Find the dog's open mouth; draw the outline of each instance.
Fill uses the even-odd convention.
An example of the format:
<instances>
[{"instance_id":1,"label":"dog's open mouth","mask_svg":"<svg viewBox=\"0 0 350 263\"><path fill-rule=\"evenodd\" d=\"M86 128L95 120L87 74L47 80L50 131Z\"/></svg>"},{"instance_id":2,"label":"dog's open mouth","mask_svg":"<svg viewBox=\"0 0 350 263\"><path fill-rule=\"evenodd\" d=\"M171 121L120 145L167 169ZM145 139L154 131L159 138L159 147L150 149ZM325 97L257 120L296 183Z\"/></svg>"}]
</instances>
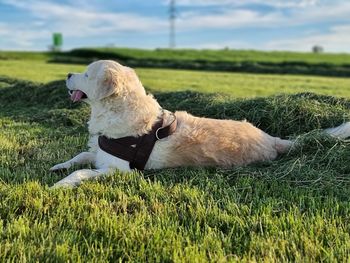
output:
<instances>
[{"instance_id":1,"label":"dog's open mouth","mask_svg":"<svg viewBox=\"0 0 350 263\"><path fill-rule=\"evenodd\" d=\"M75 102L77 102L83 99L87 98L87 95L83 92L80 90L69 90L68 92L72 101Z\"/></svg>"}]
</instances>

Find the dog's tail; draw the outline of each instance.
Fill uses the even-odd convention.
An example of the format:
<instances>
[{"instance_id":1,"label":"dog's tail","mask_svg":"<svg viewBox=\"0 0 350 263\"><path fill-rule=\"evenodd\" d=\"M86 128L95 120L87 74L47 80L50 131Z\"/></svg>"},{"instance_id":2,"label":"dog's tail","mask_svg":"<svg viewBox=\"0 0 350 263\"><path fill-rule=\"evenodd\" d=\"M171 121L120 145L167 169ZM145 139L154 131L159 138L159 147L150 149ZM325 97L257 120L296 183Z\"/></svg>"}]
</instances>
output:
<instances>
[{"instance_id":1,"label":"dog's tail","mask_svg":"<svg viewBox=\"0 0 350 263\"><path fill-rule=\"evenodd\" d=\"M336 138L343 139L350 137L350 122L346 122L336 127L325 129L324 132L329 135ZM275 146L278 153L284 153L288 151L297 145L297 141L295 140L285 140L278 138L276 138Z\"/></svg>"}]
</instances>

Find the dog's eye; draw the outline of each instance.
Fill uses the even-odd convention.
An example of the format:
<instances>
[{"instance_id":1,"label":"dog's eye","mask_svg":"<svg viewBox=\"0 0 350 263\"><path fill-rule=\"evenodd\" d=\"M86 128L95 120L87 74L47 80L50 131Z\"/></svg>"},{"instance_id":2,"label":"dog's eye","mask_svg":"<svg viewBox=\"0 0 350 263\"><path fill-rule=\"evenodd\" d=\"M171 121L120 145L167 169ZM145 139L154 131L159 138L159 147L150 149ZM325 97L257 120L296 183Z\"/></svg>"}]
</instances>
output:
<instances>
[{"instance_id":1,"label":"dog's eye","mask_svg":"<svg viewBox=\"0 0 350 263\"><path fill-rule=\"evenodd\" d=\"M88 78L88 74L86 73L83 75L87 78Z\"/></svg>"}]
</instances>

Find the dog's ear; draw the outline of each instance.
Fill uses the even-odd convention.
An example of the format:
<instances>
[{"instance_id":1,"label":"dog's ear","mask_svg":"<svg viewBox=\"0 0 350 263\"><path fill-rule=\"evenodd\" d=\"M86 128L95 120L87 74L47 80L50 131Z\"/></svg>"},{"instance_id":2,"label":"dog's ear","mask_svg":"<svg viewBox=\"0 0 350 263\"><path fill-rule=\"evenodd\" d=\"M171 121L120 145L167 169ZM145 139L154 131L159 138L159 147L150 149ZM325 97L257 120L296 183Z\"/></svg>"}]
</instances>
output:
<instances>
[{"instance_id":1,"label":"dog's ear","mask_svg":"<svg viewBox=\"0 0 350 263\"><path fill-rule=\"evenodd\" d=\"M103 74L102 81L97 95L97 99L102 99L112 95L112 94L116 94L119 96L125 96L132 91L136 91L145 93L144 89L134 70L128 67L123 66L119 68L108 68L104 69Z\"/></svg>"},{"instance_id":2,"label":"dog's ear","mask_svg":"<svg viewBox=\"0 0 350 263\"><path fill-rule=\"evenodd\" d=\"M100 82L100 86L98 90L97 97L99 100L107 97L110 96L117 91L118 83L118 74L116 70L109 68L105 68L107 69L104 69L102 74L102 78Z\"/></svg>"},{"instance_id":3,"label":"dog's ear","mask_svg":"<svg viewBox=\"0 0 350 263\"><path fill-rule=\"evenodd\" d=\"M140 86L143 90L143 87L135 71L131 68L124 66L123 69L123 82L125 83L125 87L129 90L135 90L140 88Z\"/></svg>"}]
</instances>

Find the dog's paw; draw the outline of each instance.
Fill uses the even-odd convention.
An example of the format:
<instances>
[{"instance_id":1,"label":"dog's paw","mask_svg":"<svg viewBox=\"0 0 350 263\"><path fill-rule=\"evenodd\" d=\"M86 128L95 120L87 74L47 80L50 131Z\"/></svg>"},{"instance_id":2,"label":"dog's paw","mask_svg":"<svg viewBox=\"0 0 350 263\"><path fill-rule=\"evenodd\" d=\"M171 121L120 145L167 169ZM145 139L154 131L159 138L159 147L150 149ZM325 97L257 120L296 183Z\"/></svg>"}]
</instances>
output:
<instances>
[{"instance_id":1,"label":"dog's paw","mask_svg":"<svg viewBox=\"0 0 350 263\"><path fill-rule=\"evenodd\" d=\"M70 168L71 166L71 164L66 162L64 163L62 163L55 165L48 170L52 171L56 171Z\"/></svg>"}]
</instances>

